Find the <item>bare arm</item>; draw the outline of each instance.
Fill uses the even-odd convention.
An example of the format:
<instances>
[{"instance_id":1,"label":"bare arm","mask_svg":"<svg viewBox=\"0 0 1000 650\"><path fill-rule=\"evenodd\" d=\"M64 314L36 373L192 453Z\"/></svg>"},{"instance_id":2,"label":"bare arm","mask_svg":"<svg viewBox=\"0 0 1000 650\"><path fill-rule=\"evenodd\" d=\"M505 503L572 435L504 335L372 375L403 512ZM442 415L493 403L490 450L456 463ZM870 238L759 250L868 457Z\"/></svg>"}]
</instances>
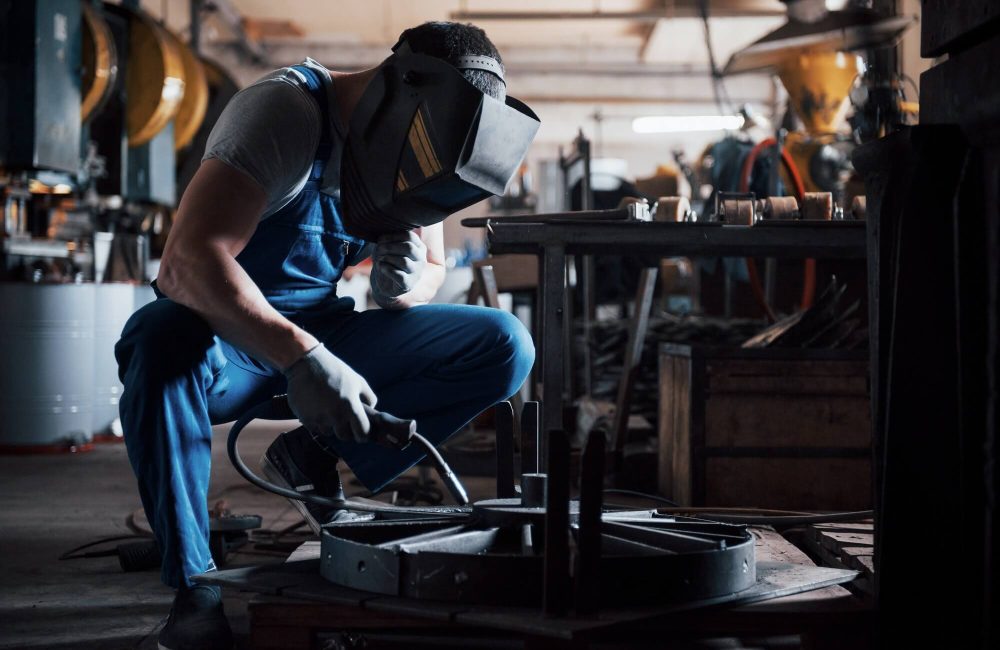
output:
<instances>
[{"instance_id":1,"label":"bare arm","mask_svg":"<svg viewBox=\"0 0 1000 650\"><path fill-rule=\"evenodd\" d=\"M245 174L216 159L209 159L201 165L183 196L162 257L157 285L164 294L202 316L218 335L250 354L279 369L286 369L319 343L315 338L282 316L268 303L259 289L235 259L251 238L266 205L266 194L258 183Z\"/></svg>"}]
</instances>

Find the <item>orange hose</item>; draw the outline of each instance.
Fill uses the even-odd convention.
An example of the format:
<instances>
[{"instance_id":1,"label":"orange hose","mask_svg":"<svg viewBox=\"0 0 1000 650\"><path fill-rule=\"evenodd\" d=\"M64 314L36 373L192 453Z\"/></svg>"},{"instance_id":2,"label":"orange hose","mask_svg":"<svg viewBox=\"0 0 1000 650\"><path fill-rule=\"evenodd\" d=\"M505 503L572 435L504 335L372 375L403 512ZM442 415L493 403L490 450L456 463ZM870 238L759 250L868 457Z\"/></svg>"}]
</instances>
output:
<instances>
[{"instance_id":1,"label":"orange hose","mask_svg":"<svg viewBox=\"0 0 1000 650\"><path fill-rule=\"evenodd\" d=\"M746 257L750 287L755 299L764 311L769 321L774 322L778 319L767 301L759 276L755 260ZM745 159L741 171L740 177L739 192L749 192L749 182L755 161L761 150L771 146L777 146L777 141L773 138L766 138L755 145ZM807 308L812 305L815 295L816 266L815 259L805 259L803 277L803 287L801 299L801 308ZM782 146L781 151L782 163L791 179L794 191L800 207L804 200L805 188L802 178L793 160L786 150Z\"/></svg>"}]
</instances>

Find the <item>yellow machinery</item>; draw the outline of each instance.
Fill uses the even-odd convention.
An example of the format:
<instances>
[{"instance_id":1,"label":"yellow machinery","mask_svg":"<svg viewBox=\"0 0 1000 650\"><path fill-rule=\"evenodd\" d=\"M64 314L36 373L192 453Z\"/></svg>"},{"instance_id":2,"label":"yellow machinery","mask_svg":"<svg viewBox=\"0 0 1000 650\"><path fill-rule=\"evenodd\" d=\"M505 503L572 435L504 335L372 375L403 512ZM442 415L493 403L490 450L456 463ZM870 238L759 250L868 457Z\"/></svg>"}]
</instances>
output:
<instances>
[{"instance_id":1,"label":"yellow machinery","mask_svg":"<svg viewBox=\"0 0 1000 650\"><path fill-rule=\"evenodd\" d=\"M801 52L790 52L777 67L778 76L789 95L789 103L804 126L805 131L794 131L788 134L785 145L801 175L807 192L833 191L840 182L838 171L842 166L843 154L830 146L836 142L838 133L844 130L846 113L849 105L848 95L857 76L863 71L859 59L854 55L838 51Z\"/></svg>"},{"instance_id":2,"label":"yellow machinery","mask_svg":"<svg viewBox=\"0 0 1000 650\"><path fill-rule=\"evenodd\" d=\"M788 22L732 56L725 69L726 74L765 70L774 70L788 94L790 107L803 126L803 130L789 133L784 145L799 171L806 191L841 191L847 176L847 150L833 146L846 140L846 114L849 107L848 97L865 71L860 58L852 52L881 46L891 42L914 22L911 17L899 16L884 18L869 10L851 9L840 11L830 11L808 21L798 19L790 13Z\"/></svg>"}]
</instances>

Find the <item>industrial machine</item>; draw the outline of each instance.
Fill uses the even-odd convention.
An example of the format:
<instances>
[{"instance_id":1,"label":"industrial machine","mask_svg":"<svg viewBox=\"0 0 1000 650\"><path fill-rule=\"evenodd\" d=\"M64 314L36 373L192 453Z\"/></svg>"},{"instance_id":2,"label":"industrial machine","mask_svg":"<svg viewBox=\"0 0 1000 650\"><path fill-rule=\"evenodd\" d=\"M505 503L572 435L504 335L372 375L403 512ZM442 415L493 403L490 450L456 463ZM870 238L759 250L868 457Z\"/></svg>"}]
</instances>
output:
<instances>
[{"instance_id":1,"label":"industrial machine","mask_svg":"<svg viewBox=\"0 0 1000 650\"><path fill-rule=\"evenodd\" d=\"M902 79L881 79L869 71L864 61L874 58L914 22L906 16L883 17L871 10L853 7L831 12L814 0L788 0L788 22L732 56L721 74L770 71L777 75L788 95L788 110L773 136L756 143L744 137L731 136L707 148L697 166L714 193L754 193L755 197L788 195L796 199L797 207L807 213L864 218L864 189L849 160L856 144L872 139L906 120L917 110L902 91ZM812 303L817 283L817 262L807 259L803 265L782 269L779 282L777 265L768 259L762 273L756 260L747 258L746 263L726 267L725 282L728 289L734 276L748 284L759 310L773 323L779 310L806 308ZM726 314L729 309L731 292L726 290Z\"/></svg>"},{"instance_id":2,"label":"industrial machine","mask_svg":"<svg viewBox=\"0 0 1000 650\"><path fill-rule=\"evenodd\" d=\"M10 400L0 434L0 449L22 452L43 448L84 450L95 434L117 434L117 402L121 389L111 348L130 313L153 297L146 284L150 250L164 234L178 194L179 163L200 159L207 133L237 86L218 66L199 57L193 44L186 44L130 1L116 4L85 0L0 0L0 84L0 119L7 127L0 134L0 194L3 198L0 243L0 328L19 348L7 356L26 354L33 362L4 364L0 385ZM59 354L48 354L65 343Z\"/></svg>"}]
</instances>

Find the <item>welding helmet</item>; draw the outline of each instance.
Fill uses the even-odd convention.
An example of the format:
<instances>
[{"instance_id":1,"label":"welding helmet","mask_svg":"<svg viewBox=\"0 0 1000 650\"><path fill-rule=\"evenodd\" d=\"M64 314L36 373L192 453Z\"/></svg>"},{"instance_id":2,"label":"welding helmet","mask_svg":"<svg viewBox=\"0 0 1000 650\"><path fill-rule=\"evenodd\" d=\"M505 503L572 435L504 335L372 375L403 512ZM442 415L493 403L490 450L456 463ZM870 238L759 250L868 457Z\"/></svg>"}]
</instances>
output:
<instances>
[{"instance_id":1,"label":"welding helmet","mask_svg":"<svg viewBox=\"0 0 1000 650\"><path fill-rule=\"evenodd\" d=\"M503 83L504 68L494 58L486 56L464 56L449 60L412 52L408 43L402 39L369 83L351 117L341 164L341 214L347 233L369 240L390 232L412 229L441 222L448 216L491 195L500 195L518 168L538 128L539 119L525 104L508 96L503 103L480 90L463 76L462 70L483 70L496 76Z\"/></svg>"}]
</instances>

